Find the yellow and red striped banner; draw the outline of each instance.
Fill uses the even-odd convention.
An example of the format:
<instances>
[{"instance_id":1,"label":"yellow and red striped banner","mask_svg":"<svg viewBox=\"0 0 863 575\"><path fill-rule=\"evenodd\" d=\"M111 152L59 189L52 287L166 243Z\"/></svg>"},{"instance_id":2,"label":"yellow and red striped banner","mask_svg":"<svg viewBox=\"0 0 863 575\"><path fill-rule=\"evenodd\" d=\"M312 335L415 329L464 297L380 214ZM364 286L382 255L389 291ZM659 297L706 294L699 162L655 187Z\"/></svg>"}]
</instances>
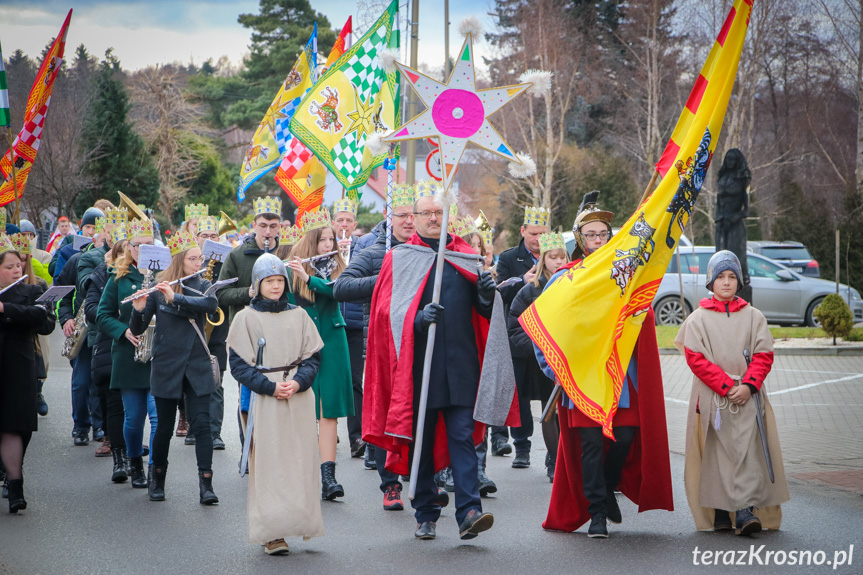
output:
<instances>
[{"instance_id":1,"label":"yellow and red striped banner","mask_svg":"<svg viewBox=\"0 0 863 575\"><path fill-rule=\"evenodd\" d=\"M70 9L57 37L44 57L29 94L25 114L23 127L14 141L11 148L0 159L0 173L4 180L0 187L0 206L4 206L14 201L22 196L32 166L35 161L55 81L63 61L67 33L72 13ZM13 156L15 163L15 181L11 180ZM16 198L15 189L18 193Z\"/></svg>"},{"instance_id":2,"label":"yellow and red striped banner","mask_svg":"<svg viewBox=\"0 0 863 575\"><path fill-rule=\"evenodd\" d=\"M752 0L736 0L711 52L678 124L664 160L666 173L674 166L676 173L665 178L645 203L641 205L609 243L563 274L521 315L520 321L526 332L545 355L546 361L577 408L602 426L604 435L613 438L612 420L616 411L626 371L646 313L652 302L703 182L719 136L736 75L752 6Z\"/></svg>"}]
</instances>

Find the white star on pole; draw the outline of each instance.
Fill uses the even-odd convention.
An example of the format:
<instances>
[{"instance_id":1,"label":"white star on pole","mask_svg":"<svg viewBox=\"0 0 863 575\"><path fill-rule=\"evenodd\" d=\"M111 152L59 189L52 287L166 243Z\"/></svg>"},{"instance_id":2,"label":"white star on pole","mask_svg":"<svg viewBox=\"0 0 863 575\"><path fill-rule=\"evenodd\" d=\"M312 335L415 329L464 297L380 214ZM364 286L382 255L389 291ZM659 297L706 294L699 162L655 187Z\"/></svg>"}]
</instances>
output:
<instances>
[{"instance_id":1,"label":"white star on pole","mask_svg":"<svg viewBox=\"0 0 863 575\"><path fill-rule=\"evenodd\" d=\"M530 83L480 90L476 88L473 58L472 37L468 34L461 49L455 66L447 83L443 84L419 72L399 63L395 63L428 109L382 138L383 142L395 142L433 137L438 138L444 187L448 190L468 141L513 162L521 163L514 151L488 121L488 117L531 86Z\"/></svg>"}]
</instances>

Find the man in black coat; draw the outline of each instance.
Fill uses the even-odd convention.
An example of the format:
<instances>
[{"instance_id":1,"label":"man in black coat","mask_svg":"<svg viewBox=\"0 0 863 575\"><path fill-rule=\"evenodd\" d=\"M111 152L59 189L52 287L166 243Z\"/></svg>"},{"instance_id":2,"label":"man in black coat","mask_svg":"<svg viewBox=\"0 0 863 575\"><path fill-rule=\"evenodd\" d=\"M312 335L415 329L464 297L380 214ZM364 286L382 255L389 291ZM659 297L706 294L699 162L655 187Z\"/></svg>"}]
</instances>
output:
<instances>
[{"instance_id":1,"label":"man in black coat","mask_svg":"<svg viewBox=\"0 0 863 575\"><path fill-rule=\"evenodd\" d=\"M511 303L521 288L533 281L537 273L535 267L540 255L539 236L549 231L550 210L526 205L523 224L520 231L522 237L518 246L508 249L500 254L496 268L498 284L512 278L522 278L521 282L499 289L508 315ZM502 456L512 452L512 447L508 442L508 431L506 427L494 426L491 433L492 454ZM514 428L512 433L516 449L516 456L513 461L513 468L529 468L529 451L525 452L525 438L521 437L519 428ZM519 447L523 448L520 453Z\"/></svg>"},{"instance_id":2,"label":"man in black coat","mask_svg":"<svg viewBox=\"0 0 863 575\"><path fill-rule=\"evenodd\" d=\"M361 380L364 369L365 349L371 299L386 251L386 220L378 224L369 236L376 239L372 245L353 251L350 264L339 277L333 287L334 298L340 302L354 302L362 305L363 328L360 333L362 346L358 364L354 364L355 359L352 352L351 357L352 372L358 367ZM375 463L366 467L377 468L381 481L380 488L384 495L383 507L387 510L403 510L403 505L400 495L402 488L398 475L385 469L386 451L382 449L373 449L369 446L370 453L366 461ZM412 199L407 199L404 203L394 200L393 206L391 247L394 247L406 241L415 231L414 220L412 212ZM364 243L365 236L359 242Z\"/></svg>"}]
</instances>

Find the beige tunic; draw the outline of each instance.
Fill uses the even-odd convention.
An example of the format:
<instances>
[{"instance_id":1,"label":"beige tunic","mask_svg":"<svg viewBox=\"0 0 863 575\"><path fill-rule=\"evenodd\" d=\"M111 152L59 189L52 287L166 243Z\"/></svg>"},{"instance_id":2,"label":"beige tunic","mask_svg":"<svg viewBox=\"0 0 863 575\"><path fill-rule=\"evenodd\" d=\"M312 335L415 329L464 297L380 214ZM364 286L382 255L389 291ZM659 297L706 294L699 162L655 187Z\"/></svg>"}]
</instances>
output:
<instances>
[{"instance_id":1,"label":"beige tunic","mask_svg":"<svg viewBox=\"0 0 863 575\"><path fill-rule=\"evenodd\" d=\"M780 504L788 500L789 496L774 415L763 384L760 392L764 420L776 483L770 482L756 419L755 401L750 399L735 413L731 413L730 404L697 377L693 377L687 422L685 465L685 484L688 501L698 530L712 530L716 509L735 511L752 505L758 508L755 513L766 529L779 529L781 521ZM682 354L685 348L704 355L707 360L717 365L738 383L748 368L742 351L749 349L752 355L773 351L773 340L764 317L758 309L748 306L730 314L699 308L686 319L674 342ZM716 425L717 408L719 412L719 430Z\"/></svg>"},{"instance_id":2,"label":"beige tunic","mask_svg":"<svg viewBox=\"0 0 863 575\"><path fill-rule=\"evenodd\" d=\"M278 538L301 537L305 540L324 535L320 494L320 461L316 423L314 394L309 390L295 394L289 400L278 400L271 396L257 395L254 407L255 428L253 441L249 458L248 527L250 543L263 544ZM250 365L255 363L259 337L266 338L262 365L269 367L288 365L299 358L306 359L322 348L323 344L313 322L302 308L297 308L279 313L266 313L247 308L237 314L232 321L227 341L228 346ZM273 382L289 380L296 371L295 367L285 379L282 373L265 374Z\"/></svg>"}]
</instances>

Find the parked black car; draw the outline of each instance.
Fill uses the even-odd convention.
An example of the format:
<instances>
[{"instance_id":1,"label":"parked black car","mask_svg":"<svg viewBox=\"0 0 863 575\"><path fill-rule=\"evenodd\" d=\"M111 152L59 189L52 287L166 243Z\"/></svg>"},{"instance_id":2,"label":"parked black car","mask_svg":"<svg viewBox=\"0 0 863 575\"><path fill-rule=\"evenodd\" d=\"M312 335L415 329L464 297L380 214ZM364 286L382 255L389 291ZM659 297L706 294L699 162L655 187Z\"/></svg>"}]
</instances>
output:
<instances>
[{"instance_id":1,"label":"parked black car","mask_svg":"<svg viewBox=\"0 0 863 575\"><path fill-rule=\"evenodd\" d=\"M819 265L802 243L791 241L747 241L747 250L762 255L772 260L779 262L793 271L806 276L820 278L820 270Z\"/></svg>"}]
</instances>

